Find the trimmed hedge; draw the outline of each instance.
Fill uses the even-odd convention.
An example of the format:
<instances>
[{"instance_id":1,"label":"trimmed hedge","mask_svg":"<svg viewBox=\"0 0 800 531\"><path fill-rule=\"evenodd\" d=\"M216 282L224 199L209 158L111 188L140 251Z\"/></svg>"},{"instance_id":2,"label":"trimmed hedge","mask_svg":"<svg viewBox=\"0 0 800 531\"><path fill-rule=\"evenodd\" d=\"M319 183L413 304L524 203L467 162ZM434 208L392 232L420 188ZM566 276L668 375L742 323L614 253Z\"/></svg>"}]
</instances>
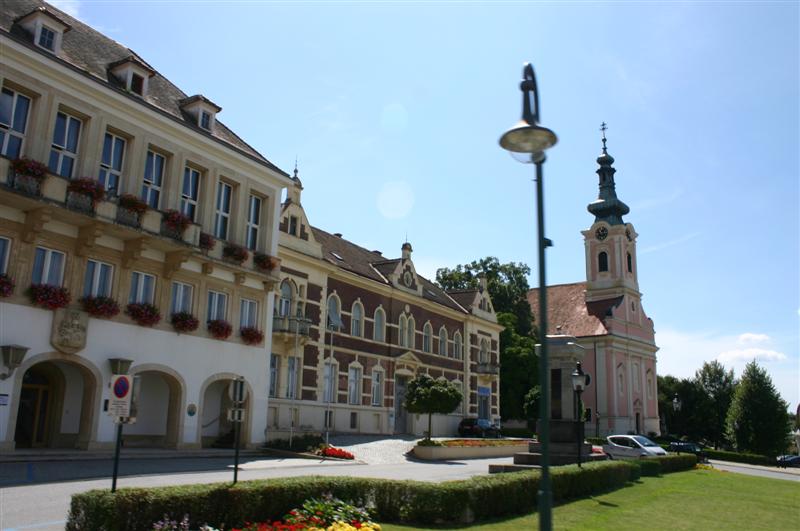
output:
<instances>
[{"instance_id":1,"label":"trimmed hedge","mask_svg":"<svg viewBox=\"0 0 800 531\"><path fill-rule=\"evenodd\" d=\"M774 466L776 465L776 461L767 456L758 454L743 453L728 451L717 450L706 448L703 450L709 459L713 459L757 465Z\"/></svg>"},{"instance_id":2,"label":"trimmed hedge","mask_svg":"<svg viewBox=\"0 0 800 531\"><path fill-rule=\"evenodd\" d=\"M437 483L348 477L326 477L310 476L241 482L234 486L227 484L196 485L171 487L122 489L113 494L107 490L96 490L73 495L66 530L71 531L133 531L148 529L165 515L178 520L188 513L193 528L205 523L216 527L238 525L246 521L274 521L307 499L328 493L350 503L372 507L374 520L381 522L402 522L426 524L453 524L528 513L535 509L539 478L537 470L474 477L466 480ZM618 461L586 463L581 469L574 465L552 468L553 501L558 501L595 494L621 487L640 476L640 466L632 462Z\"/></svg>"},{"instance_id":3,"label":"trimmed hedge","mask_svg":"<svg viewBox=\"0 0 800 531\"><path fill-rule=\"evenodd\" d=\"M585 440L587 442L594 445L598 445L603 446L601 445L607 444L607 440L605 438L599 437L586 437Z\"/></svg>"}]
</instances>

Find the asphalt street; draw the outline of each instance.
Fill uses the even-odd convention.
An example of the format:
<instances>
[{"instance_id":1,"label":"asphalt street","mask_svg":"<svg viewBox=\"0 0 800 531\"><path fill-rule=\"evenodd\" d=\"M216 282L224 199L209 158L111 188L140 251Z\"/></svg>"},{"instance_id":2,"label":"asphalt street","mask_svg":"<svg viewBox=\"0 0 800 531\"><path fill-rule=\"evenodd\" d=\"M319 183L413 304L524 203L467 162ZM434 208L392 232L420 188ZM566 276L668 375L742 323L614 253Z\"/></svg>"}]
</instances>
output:
<instances>
[{"instance_id":1,"label":"asphalt street","mask_svg":"<svg viewBox=\"0 0 800 531\"><path fill-rule=\"evenodd\" d=\"M791 481L800 482L800 473L797 472L797 469L782 469L742 465L735 463L712 460L711 463L713 467L719 470L775 479L786 480Z\"/></svg>"}]
</instances>

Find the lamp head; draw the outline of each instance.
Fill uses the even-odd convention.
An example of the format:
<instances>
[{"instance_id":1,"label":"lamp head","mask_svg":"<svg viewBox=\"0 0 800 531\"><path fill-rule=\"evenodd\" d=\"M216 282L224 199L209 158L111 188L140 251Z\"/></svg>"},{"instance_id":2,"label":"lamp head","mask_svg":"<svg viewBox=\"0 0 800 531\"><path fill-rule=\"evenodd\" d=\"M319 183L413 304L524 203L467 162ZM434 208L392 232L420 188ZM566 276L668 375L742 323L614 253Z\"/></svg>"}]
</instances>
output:
<instances>
[{"instance_id":1,"label":"lamp head","mask_svg":"<svg viewBox=\"0 0 800 531\"><path fill-rule=\"evenodd\" d=\"M576 368L572 371L571 376L572 385L574 391L579 393L583 392L585 388L589 382L589 376L583 372L581 363L579 360L576 364Z\"/></svg>"},{"instance_id":2,"label":"lamp head","mask_svg":"<svg viewBox=\"0 0 800 531\"><path fill-rule=\"evenodd\" d=\"M523 93L523 108L521 120L504 133L499 141L502 148L514 154L526 154L528 157L514 157L523 162L541 162L543 158L543 152L557 143L557 137L553 131L539 125L539 113L537 85L533 68L530 63L526 63L523 72L523 79L519 87Z\"/></svg>"}]
</instances>

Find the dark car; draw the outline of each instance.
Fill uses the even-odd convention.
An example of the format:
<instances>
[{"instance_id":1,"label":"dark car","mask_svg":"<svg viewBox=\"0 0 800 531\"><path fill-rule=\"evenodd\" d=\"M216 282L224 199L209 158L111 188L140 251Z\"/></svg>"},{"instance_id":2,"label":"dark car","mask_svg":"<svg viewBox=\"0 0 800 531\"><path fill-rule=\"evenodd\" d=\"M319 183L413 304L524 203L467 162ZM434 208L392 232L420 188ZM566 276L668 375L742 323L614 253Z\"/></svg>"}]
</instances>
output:
<instances>
[{"instance_id":1,"label":"dark car","mask_svg":"<svg viewBox=\"0 0 800 531\"><path fill-rule=\"evenodd\" d=\"M777 466L783 468L792 467L796 468L800 468L800 455L783 455L777 457Z\"/></svg>"},{"instance_id":2,"label":"dark car","mask_svg":"<svg viewBox=\"0 0 800 531\"><path fill-rule=\"evenodd\" d=\"M670 452L681 453L687 453L694 454L697 458L698 462L703 462L707 460L706 454L699 444L691 442L679 442L671 442L668 449Z\"/></svg>"},{"instance_id":3,"label":"dark car","mask_svg":"<svg viewBox=\"0 0 800 531\"><path fill-rule=\"evenodd\" d=\"M500 435L499 428L487 419L465 418L459 423L458 430L459 436L465 437L469 436L474 437L499 437Z\"/></svg>"}]
</instances>

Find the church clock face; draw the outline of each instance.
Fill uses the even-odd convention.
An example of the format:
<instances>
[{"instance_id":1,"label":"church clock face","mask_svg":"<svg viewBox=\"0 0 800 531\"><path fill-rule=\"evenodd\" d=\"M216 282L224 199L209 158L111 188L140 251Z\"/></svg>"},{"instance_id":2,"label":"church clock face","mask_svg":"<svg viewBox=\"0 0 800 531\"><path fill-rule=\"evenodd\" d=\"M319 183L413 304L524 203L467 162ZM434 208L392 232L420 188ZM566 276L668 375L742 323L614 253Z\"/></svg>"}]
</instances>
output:
<instances>
[{"instance_id":1,"label":"church clock face","mask_svg":"<svg viewBox=\"0 0 800 531\"><path fill-rule=\"evenodd\" d=\"M608 229L605 227L599 227L595 232L597 239L601 241L605 240L608 235Z\"/></svg>"},{"instance_id":2,"label":"church clock face","mask_svg":"<svg viewBox=\"0 0 800 531\"><path fill-rule=\"evenodd\" d=\"M404 285L409 288L411 287L413 280L412 276L410 272L411 271L405 271L402 278L403 282Z\"/></svg>"}]
</instances>

